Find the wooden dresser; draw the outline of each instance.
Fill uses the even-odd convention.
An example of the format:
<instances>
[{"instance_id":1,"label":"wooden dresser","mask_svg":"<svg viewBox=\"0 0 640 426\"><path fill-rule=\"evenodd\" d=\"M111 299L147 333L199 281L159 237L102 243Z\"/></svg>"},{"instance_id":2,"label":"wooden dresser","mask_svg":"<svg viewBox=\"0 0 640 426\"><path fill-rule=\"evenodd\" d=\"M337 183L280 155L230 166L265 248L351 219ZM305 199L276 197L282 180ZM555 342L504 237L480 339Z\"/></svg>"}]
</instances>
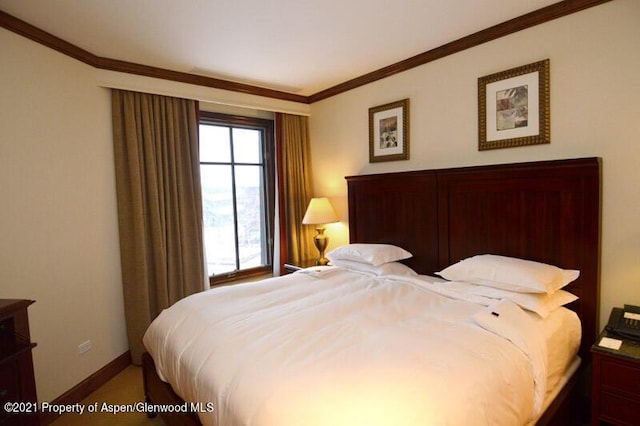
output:
<instances>
[{"instance_id":1,"label":"wooden dresser","mask_svg":"<svg viewBox=\"0 0 640 426\"><path fill-rule=\"evenodd\" d=\"M30 340L30 336L27 309L34 301L29 300L10 299L0 299L0 404L0 426L11 425L39 425L39 420L37 410L37 398L31 350L37 345Z\"/></svg>"}]
</instances>

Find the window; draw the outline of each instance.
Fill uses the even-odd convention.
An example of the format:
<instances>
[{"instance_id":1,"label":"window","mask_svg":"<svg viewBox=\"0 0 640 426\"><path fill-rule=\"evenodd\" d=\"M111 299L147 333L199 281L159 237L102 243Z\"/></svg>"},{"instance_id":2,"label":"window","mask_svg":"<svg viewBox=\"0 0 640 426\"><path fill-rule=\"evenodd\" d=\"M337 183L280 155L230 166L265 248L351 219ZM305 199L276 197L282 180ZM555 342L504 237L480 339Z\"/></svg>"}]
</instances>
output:
<instances>
[{"instance_id":1,"label":"window","mask_svg":"<svg viewBox=\"0 0 640 426\"><path fill-rule=\"evenodd\" d=\"M200 163L203 203L204 239L208 272L212 284L264 273L272 270L273 240L272 236L274 212L273 122L268 120L201 112L199 134Z\"/></svg>"}]
</instances>

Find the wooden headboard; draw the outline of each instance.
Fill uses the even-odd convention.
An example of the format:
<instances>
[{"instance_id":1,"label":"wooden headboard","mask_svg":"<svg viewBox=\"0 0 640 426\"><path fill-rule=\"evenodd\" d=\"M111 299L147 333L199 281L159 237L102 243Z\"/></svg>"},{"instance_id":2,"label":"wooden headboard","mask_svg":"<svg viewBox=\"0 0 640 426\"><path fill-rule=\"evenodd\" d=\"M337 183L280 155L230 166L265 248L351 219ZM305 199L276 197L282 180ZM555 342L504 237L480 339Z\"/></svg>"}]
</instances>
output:
<instances>
[{"instance_id":1,"label":"wooden headboard","mask_svg":"<svg viewBox=\"0 0 640 426\"><path fill-rule=\"evenodd\" d=\"M600 196L601 164L598 158L576 159L379 174L347 177L350 242L392 243L408 250L415 255L405 263L421 274L430 275L464 258L478 254L488 253L523 258L551 264L567 269L581 270L580 277L566 288L580 298L568 307L577 312L582 321L583 337L580 354L587 359L598 329L599 270L600 266Z\"/></svg>"}]
</instances>

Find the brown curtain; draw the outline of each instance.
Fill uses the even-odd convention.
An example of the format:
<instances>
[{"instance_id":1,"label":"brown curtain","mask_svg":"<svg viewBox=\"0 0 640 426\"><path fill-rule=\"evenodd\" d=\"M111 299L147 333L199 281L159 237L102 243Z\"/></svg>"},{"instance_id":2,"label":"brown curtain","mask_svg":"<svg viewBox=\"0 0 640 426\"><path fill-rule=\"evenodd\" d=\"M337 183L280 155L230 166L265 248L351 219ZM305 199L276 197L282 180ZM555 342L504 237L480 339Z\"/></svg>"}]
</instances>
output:
<instances>
[{"instance_id":1,"label":"brown curtain","mask_svg":"<svg viewBox=\"0 0 640 426\"><path fill-rule=\"evenodd\" d=\"M309 202L313 196L313 188L309 134L307 117L279 113L276 117L276 131L278 142L278 175L280 226L280 248L281 270L283 269L282 264L287 261L297 262L317 257L317 251L313 245L313 238L316 230L311 226L301 224Z\"/></svg>"},{"instance_id":2,"label":"brown curtain","mask_svg":"<svg viewBox=\"0 0 640 426\"><path fill-rule=\"evenodd\" d=\"M203 260L202 211L198 147L198 104L194 101L112 89L112 102L114 146L122 271L128 338L133 361L139 364L143 352L142 337L151 321L164 309L186 296L203 290L205 282Z\"/></svg>"}]
</instances>

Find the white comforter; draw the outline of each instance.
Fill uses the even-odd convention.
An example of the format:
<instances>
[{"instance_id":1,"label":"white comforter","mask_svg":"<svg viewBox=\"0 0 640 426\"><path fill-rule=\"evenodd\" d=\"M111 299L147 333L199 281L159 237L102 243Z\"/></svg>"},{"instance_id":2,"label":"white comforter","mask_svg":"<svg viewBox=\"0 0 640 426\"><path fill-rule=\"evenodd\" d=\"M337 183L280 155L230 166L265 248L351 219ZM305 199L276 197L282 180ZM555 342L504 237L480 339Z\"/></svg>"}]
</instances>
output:
<instances>
[{"instance_id":1,"label":"white comforter","mask_svg":"<svg viewBox=\"0 0 640 426\"><path fill-rule=\"evenodd\" d=\"M378 425L523 425L537 415L546 389L546 347L540 326L509 301L488 307L436 293L423 281L413 278L389 277L381 278L337 268L329 273L314 274L301 272L260 282L219 288L188 297L161 313L144 336L144 344L153 357L160 377L169 382L182 398L191 402L213 403L214 411L198 413L203 424L223 426ZM514 338L515 323L524 325L523 332Z\"/></svg>"}]
</instances>

